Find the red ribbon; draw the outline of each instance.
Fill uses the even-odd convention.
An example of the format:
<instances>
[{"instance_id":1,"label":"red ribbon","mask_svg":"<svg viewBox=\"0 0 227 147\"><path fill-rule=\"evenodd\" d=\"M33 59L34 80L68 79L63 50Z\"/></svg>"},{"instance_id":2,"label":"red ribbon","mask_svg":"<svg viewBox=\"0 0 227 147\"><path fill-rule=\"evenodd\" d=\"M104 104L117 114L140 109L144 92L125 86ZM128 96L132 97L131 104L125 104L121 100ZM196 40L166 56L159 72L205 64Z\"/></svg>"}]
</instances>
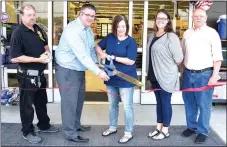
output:
<instances>
[{"instance_id":1,"label":"red ribbon","mask_svg":"<svg viewBox=\"0 0 227 147\"><path fill-rule=\"evenodd\" d=\"M78 86L63 86L59 87L55 87L41 88L19 88L21 90L36 90L41 89L39 90L52 89L65 89L78 88ZM100 89L95 89L93 90L97 90L102 92L107 93L113 96L120 97L124 94L122 94L120 95L107 92L107 91ZM10 88L8 87L1 87L3 88L1 89L5 89ZM17 88L19 87L10 87L11 88Z\"/></svg>"},{"instance_id":2,"label":"red ribbon","mask_svg":"<svg viewBox=\"0 0 227 147\"><path fill-rule=\"evenodd\" d=\"M188 88L181 90L174 91L177 92L179 91L184 92L197 92L207 90L211 88L217 87L220 86L226 85L226 83L216 83L218 84L211 85L207 85L202 87L196 88ZM158 91L158 90L162 90L163 89L156 88L155 89L149 90L149 92Z\"/></svg>"},{"instance_id":3,"label":"red ribbon","mask_svg":"<svg viewBox=\"0 0 227 147\"><path fill-rule=\"evenodd\" d=\"M220 86L226 85L226 83L216 83L218 84L203 86L204 87L194 88L188 88L181 90L177 90L174 92L180 92L178 91L185 92L197 92L206 90L212 88ZM60 86L62 87L57 87L41 88L18 88L21 90L31 90L44 89L42 90L47 89L65 89L74 88L78 88L78 86ZM107 92L107 91L100 89L96 89L94 90L98 90L102 92L107 93L113 96L120 97L124 94L122 94L120 95ZM154 89L152 89L147 92L152 92L160 90L161 90L163 89L156 88ZM1 88L4 89L5 89L5 87ZM15 87L10 87L13 88L17 88Z\"/></svg>"}]
</instances>

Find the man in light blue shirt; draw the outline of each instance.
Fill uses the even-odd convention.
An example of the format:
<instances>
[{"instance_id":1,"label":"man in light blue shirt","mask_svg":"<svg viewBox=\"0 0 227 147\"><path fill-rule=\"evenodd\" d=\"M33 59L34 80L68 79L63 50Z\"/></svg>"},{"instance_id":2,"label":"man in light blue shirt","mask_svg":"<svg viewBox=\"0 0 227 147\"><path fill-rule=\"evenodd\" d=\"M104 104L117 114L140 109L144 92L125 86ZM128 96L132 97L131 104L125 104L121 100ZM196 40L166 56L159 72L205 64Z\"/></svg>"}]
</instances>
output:
<instances>
[{"instance_id":1,"label":"man in light blue shirt","mask_svg":"<svg viewBox=\"0 0 227 147\"><path fill-rule=\"evenodd\" d=\"M81 7L79 17L71 22L65 27L60 40L58 47L55 51L56 63L56 78L57 82L60 87L70 87L68 88L60 88L61 101L61 105L62 125L64 134L67 140L78 142L88 142L90 139L79 136L77 132L82 131L90 130L90 126L85 127L81 125L80 121L85 95L85 70L91 70L95 74L99 76L102 80L106 81L110 79L109 78L104 71L103 71L95 64L98 64L98 61L95 49L94 38L93 32L90 27L94 20L96 12L96 8L90 4L86 4Z\"/></svg>"}]
</instances>

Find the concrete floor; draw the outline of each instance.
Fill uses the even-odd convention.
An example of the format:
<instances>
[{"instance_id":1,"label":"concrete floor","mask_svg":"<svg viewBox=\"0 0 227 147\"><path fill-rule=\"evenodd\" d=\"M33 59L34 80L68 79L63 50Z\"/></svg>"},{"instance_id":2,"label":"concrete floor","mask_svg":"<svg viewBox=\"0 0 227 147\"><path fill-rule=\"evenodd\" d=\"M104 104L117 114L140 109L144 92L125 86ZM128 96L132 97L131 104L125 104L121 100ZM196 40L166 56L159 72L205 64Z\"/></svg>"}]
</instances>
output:
<instances>
[{"instance_id":1,"label":"concrete floor","mask_svg":"<svg viewBox=\"0 0 227 147\"><path fill-rule=\"evenodd\" d=\"M195 144L194 141L197 135L197 133L187 138L183 137L179 135L184 129L185 131L186 126L176 125L175 126L171 125L169 129L170 135L169 137L163 140L154 140L147 137L148 131L150 130L154 130L156 126L146 125L141 126L137 125L134 126L133 137L132 141L131 141L126 144L119 144L118 141L124 133L124 125L118 126L117 133L107 137L104 137L100 134L109 127L105 125L92 125L90 131L80 132L79 135L89 137L89 143L81 143L69 141L64 138L62 129L56 133L38 133L38 135L43 138L43 142L36 144L32 144L26 141L22 138L20 129L22 124L16 123L2 123L2 147L17 146L21 147L28 146L39 146L46 147L55 146L59 147L74 146L112 146L110 147L117 146L145 146L154 147L161 146L159 147L166 146L186 146L191 147L200 146L200 144ZM211 128L208 139L202 146L226 146L226 144ZM61 129L62 125L55 125Z\"/></svg>"},{"instance_id":2,"label":"concrete floor","mask_svg":"<svg viewBox=\"0 0 227 147\"><path fill-rule=\"evenodd\" d=\"M104 104L98 104L100 103L93 104L85 103L83 110L82 119L82 124L87 125L108 125L109 123L108 112L109 112L108 107L108 103ZM226 144L226 105L216 105L212 110L212 114L210 124L212 128L222 139ZM136 104L134 105L135 113L135 125L155 125L156 123L156 105L144 105ZM20 123L19 107L17 106L1 106L1 122L6 123ZM171 125L186 125L184 106L185 105L173 105L173 114L172 118ZM49 103L48 106L48 113L51 120L51 123L56 124L61 124L61 110L60 103ZM118 123L120 125L124 125L124 115L122 107L120 105L120 111ZM35 123L37 123L37 119L35 114L34 124Z\"/></svg>"}]
</instances>

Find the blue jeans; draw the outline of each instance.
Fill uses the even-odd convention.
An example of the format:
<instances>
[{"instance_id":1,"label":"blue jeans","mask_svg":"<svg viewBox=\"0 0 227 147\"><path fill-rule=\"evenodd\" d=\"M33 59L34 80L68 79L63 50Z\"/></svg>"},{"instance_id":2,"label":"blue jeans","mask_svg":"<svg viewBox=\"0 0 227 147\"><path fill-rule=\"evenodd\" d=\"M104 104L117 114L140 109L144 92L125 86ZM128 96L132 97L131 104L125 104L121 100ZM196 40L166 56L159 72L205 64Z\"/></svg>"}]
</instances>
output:
<instances>
[{"instance_id":1,"label":"blue jeans","mask_svg":"<svg viewBox=\"0 0 227 147\"><path fill-rule=\"evenodd\" d=\"M108 98L108 99L110 103L109 110L110 128L115 129L117 129L118 116L119 112L119 105L120 98L121 98L123 105L124 110L125 128L125 132L133 132L134 118L134 114L133 99L134 87L126 88L121 88L109 86L107 86Z\"/></svg>"},{"instance_id":2,"label":"blue jeans","mask_svg":"<svg viewBox=\"0 0 227 147\"><path fill-rule=\"evenodd\" d=\"M172 110L171 99L172 93L167 92L163 90L154 91L155 95L157 104L156 107L157 119L157 123L163 123L164 128L165 127L168 127L170 124L172 116ZM152 85L153 90L154 88L158 88L162 89L161 88L158 82L153 82L151 83Z\"/></svg>"},{"instance_id":3,"label":"blue jeans","mask_svg":"<svg viewBox=\"0 0 227 147\"><path fill-rule=\"evenodd\" d=\"M184 92L182 93L185 106L186 117L187 127L194 130L197 130L198 133L201 133L205 135L208 135L209 129L209 123L211 114L212 100L212 96L214 89L212 88L207 90L199 92ZM188 88L195 88L202 87L207 85L209 80L213 73L213 71L211 70L206 71L199 73L193 73L185 69L184 73L183 74L183 80L182 87L183 89ZM197 121L197 118L198 112L198 108L200 112L198 119Z\"/></svg>"}]
</instances>

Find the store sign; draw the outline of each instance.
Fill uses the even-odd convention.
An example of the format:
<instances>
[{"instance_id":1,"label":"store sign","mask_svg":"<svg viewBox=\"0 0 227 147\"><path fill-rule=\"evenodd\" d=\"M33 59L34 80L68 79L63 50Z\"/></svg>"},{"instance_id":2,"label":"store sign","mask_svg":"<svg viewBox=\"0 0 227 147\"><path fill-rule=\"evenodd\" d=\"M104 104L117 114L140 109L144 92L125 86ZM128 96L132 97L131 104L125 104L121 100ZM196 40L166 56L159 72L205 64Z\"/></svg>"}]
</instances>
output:
<instances>
[{"instance_id":1,"label":"store sign","mask_svg":"<svg viewBox=\"0 0 227 147\"><path fill-rule=\"evenodd\" d=\"M3 12L0 14L0 22L5 23L10 19L10 17L7 13Z\"/></svg>"}]
</instances>

